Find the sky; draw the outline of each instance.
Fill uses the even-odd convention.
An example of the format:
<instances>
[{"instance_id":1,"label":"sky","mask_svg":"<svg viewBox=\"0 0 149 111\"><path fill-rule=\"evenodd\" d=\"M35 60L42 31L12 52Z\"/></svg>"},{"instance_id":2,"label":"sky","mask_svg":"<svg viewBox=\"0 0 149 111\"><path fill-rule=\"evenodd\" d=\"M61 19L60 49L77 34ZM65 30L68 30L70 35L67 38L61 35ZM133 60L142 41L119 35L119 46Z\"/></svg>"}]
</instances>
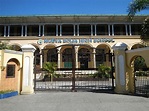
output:
<instances>
[{"instance_id":1,"label":"sky","mask_svg":"<svg viewBox=\"0 0 149 111\"><path fill-rule=\"evenodd\" d=\"M42 15L81 15L92 14L92 15L96 14L111 15L115 14L116 15L123 15L127 14L128 7L131 1L133 0L0 0L0 16L23 16ZM136 14L149 14L149 10L145 10Z\"/></svg>"}]
</instances>

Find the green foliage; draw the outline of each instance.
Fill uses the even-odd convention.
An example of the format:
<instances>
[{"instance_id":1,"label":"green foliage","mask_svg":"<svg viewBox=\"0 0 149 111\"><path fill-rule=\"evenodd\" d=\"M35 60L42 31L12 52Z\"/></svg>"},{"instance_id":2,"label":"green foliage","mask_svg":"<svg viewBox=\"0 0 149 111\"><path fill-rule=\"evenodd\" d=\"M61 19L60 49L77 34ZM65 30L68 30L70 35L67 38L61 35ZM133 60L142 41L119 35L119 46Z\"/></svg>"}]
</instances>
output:
<instances>
[{"instance_id":1,"label":"green foliage","mask_svg":"<svg viewBox=\"0 0 149 111\"><path fill-rule=\"evenodd\" d=\"M128 14L131 19L133 18L133 17L136 13L141 11L142 10L149 8L149 0L135 0L132 2L131 3L128 8Z\"/></svg>"},{"instance_id":2,"label":"green foliage","mask_svg":"<svg viewBox=\"0 0 149 111\"><path fill-rule=\"evenodd\" d=\"M143 70L143 68L147 68L145 61L142 57L137 57L134 62L134 70L136 71Z\"/></svg>"},{"instance_id":3,"label":"green foliage","mask_svg":"<svg viewBox=\"0 0 149 111\"><path fill-rule=\"evenodd\" d=\"M146 40L144 39L149 39L149 18L146 18L143 23L142 25L141 32L141 39Z\"/></svg>"},{"instance_id":4,"label":"green foliage","mask_svg":"<svg viewBox=\"0 0 149 111\"><path fill-rule=\"evenodd\" d=\"M109 78L110 76L110 74L111 68L102 64L101 63L98 67L98 73L96 73L97 76L101 78Z\"/></svg>"},{"instance_id":5,"label":"green foliage","mask_svg":"<svg viewBox=\"0 0 149 111\"><path fill-rule=\"evenodd\" d=\"M12 49L12 47L10 45L9 46L7 42L4 42L0 41L0 50L5 49Z\"/></svg>"},{"instance_id":6,"label":"green foliage","mask_svg":"<svg viewBox=\"0 0 149 111\"><path fill-rule=\"evenodd\" d=\"M49 74L44 76L47 78L47 77L51 77L51 82L52 80L55 75L55 71L57 68L57 64L53 62L45 62L43 65L43 70L47 71L48 73Z\"/></svg>"},{"instance_id":7,"label":"green foliage","mask_svg":"<svg viewBox=\"0 0 149 111\"><path fill-rule=\"evenodd\" d=\"M129 5L128 10L128 14L129 18L133 21L133 18L136 13L142 11L140 10L149 9L149 0L135 0ZM146 39L149 39L149 18L146 18L143 23L142 26L141 31L140 29L141 35L141 39L144 41L146 41Z\"/></svg>"},{"instance_id":8,"label":"green foliage","mask_svg":"<svg viewBox=\"0 0 149 111\"><path fill-rule=\"evenodd\" d=\"M147 71L136 71L135 74L137 76L148 76L149 74L149 72Z\"/></svg>"},{"instance_id":9,"label":"green foliage","mask_svg":"<svg viewBox=\"0 0 149 111\"><path fill-rule=\"evenodd\" d=\"M6 90L4 91L0 91L0 94L5 94L6 93L13 92L13 90Z\"/></svg>"}]
</instances>

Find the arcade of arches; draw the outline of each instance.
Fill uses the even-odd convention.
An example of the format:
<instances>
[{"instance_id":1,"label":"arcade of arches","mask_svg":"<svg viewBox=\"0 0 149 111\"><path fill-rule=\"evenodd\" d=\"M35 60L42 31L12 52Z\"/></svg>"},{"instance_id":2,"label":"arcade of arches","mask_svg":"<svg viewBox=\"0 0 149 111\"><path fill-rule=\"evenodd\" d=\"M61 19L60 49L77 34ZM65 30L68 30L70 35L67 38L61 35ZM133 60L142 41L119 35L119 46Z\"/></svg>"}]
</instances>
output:
<instances>
[{"instance_id":1,"label":"arcade of arches","mask_svg":"<svg viewBox=\"0 0 149 111\"><path fill-rule=\"evenodd\" d=\"M94 49L91 45L85 44L83 45L76 45L75 48L76 66L77 69L89 69L98 68L96 67L100 64L104 64L108 66L112 65L111 64L111 54L113 51L109 45L107 44L100 44L95 48ZM36 44L32 44L36 49L34 53L34 57L36 54L36 59L35 64L41 68L42 68L42 64L45 62L53 62L57 63L59 69L60 68L72 68L72 46L68 44L69 45L64 45L57 47L53 45L47 45L42 48L44 49L40 49L40 47ZM130 47L127 47L128 50L140 48L144 47L146 47L141 44L137 43ZM14 50L19 51L21 51L21 46L20 46L16 44L12 45Z\"/></svg>"}]
</instances>

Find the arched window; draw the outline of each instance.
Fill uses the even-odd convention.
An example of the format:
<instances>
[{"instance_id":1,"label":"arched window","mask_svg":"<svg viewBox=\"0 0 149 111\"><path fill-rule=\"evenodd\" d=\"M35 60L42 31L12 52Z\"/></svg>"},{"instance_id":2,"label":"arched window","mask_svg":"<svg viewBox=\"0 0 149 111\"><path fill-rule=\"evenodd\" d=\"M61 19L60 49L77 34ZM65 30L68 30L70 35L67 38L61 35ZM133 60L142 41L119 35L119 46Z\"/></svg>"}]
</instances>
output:
<instances>
[{"instance_id":1,"label":"arched window","mask_svg":"<svg viewBox=\"0 0 149 111\"><path fill-rule=\"evenodd\" d=\"M57 49L49 49L47 53L47 61L50 62L57 62L58 58Z\"/></svg>"},{"instance_id":2,"label":"arched window","mask_svg":"<svg viewBox=\"0 0 149 111\"><path fill-rule=\"evenodd\" d=\"M78 53L78 59L80 60L78 60L80 63L80 68L83 69L87 69L88 67L88 63L90 60L90 51L86 48L81 48Z\"/></svg>"},{"instance_id":3,"label":"arched window","mask_svg":"<svg viewBox=\"0 0 149 111\"><path fill-rule=\"evenodd\" d=\"M72 49L71 48L67 48L63 51L62 56L62 62L64 62L64 68L72 68Z\"/></svg>"}]
</instances>

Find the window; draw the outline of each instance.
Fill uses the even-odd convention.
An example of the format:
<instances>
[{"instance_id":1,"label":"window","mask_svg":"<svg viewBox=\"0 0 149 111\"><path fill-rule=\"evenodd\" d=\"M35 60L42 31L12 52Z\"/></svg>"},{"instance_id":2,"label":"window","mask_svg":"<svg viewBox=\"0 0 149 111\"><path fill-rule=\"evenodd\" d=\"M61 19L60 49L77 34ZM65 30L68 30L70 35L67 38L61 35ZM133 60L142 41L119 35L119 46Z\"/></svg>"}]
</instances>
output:
<instances>
[{"instance_id":1,"label":"window","mask_svg":"<svg viewBox=\"0 0 149 111\"><path fill-rule=\"evenodd\" d=\"M9 65L8 63L7 68L6 77L15 77L15 65Z\"/></svg>"}]
</instances>

